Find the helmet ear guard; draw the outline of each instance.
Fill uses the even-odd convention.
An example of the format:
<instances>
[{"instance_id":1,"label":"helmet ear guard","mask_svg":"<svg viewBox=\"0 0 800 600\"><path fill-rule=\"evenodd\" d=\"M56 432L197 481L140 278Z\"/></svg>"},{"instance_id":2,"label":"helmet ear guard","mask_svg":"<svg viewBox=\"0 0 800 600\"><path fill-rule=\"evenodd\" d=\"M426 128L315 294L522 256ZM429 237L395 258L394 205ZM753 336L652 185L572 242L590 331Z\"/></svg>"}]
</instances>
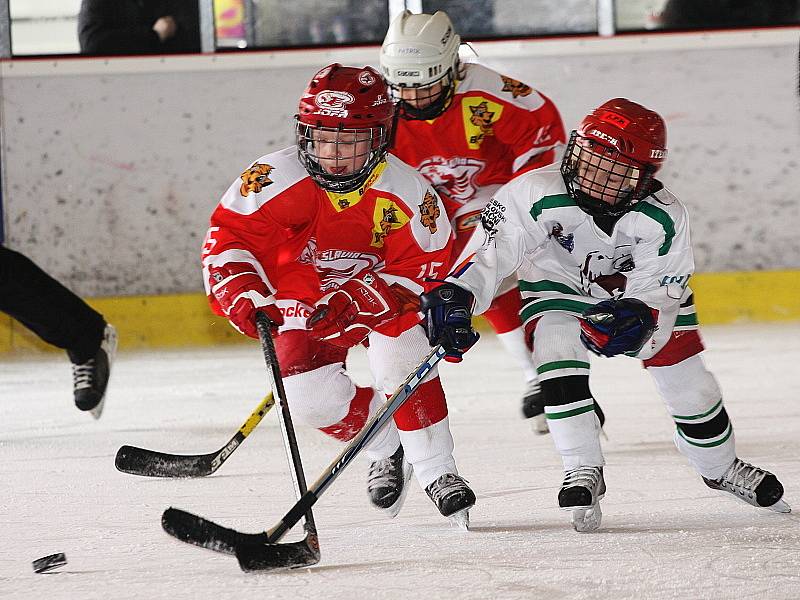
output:
<instances>
[{"instance_id":1,"label":"helmet ear guard","mask_svg":"<svg viewBox=\"0 0 800 600\"><path fill-rule=\"evenodd\" d=\"M455 33L451 20L443 10L432 14L413 14L406 9L393 20L382 45L380 55L380 66L393 100L398 106L400 116L404 118L426 120L439 116L449 105L454 93L459 63L458 53L461 38Z\"/></svg>"},{"instance_id":2,"label":"helmet ear guard","mask_svg":"<svg viewBox=\"0 0 800 600\"><path fill-rule=\"evenodd\" d=\"M584 118L577 129L572 132L562 161L561 171L568 193L584 211L594 216L621 216L636 203L651 192L654 175L661 167L666 157L666 127L663 120L657 113L626 99L616 98L605 103Z\"/></svg>"}]
</instances>

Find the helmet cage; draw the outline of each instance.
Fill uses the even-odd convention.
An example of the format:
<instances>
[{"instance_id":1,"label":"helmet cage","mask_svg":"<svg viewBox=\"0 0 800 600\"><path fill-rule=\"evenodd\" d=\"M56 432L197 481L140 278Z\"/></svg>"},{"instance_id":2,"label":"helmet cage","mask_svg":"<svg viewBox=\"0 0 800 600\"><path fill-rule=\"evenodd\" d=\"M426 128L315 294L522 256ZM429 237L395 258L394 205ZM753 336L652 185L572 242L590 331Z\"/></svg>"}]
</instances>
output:
<instances>
[{"instance_id":1,"label":"helmet cage","mask_svg":"<svg viewBox=\"0 0 800 600\"><path fill-rule=\"evenodd\" d=\"M388 129L384 126L360 128L326 127L305 123L296 118L295 129L299 160L314 181L325 190L337 193L345 193L353 191L363 185L375 168L386 156L390 142Z\"/></svg>"},{"instance_id":2,"label":"helmet cage","mask_svg":"<svg viewBox=\"0 0 800 600\"><path fill-rule=\"evenodd\" d=\"M656 169L650 165L637 161L623 155L614 147L605 145L594 139L582 136L572 131L561 165L561 173L569 195L584 211L593 216L620 216L626 212L649 192L653 176Z\"/></svg>"},{"instance_id":3,"label":"helmet cage","mask_svg":"<svg viewBox=\"0 0 800 600\"><path fill-rule=\"evenodd\" d=\"M437 79L424 85L416 84L395 84L390 81L386 80L390 96L397 109L399 117L408 120L431 120L441 115L451 103L455 90L455 81L454 70L450 67Z\"/></svg>"}]
</instances>

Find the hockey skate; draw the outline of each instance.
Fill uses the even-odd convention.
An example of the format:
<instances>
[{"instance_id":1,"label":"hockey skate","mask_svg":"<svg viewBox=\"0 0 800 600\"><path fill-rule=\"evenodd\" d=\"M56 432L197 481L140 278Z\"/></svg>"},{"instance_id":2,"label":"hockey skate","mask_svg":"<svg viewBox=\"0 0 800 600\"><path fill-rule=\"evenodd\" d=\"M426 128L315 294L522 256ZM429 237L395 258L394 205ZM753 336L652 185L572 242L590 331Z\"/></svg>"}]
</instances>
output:
<instances>
[{"instance_id":1,"label":"hockey skate","mask_svg":"<svg viewBox=\"0 0 800 600\"><path fill-rule=\"evenodd\" d=\"M758 468L737 458L721 478L713 480L703 477L703 481L712 489L724 491L753 506L764 508L781 513L791 513L791 507L782 499L784 488L778 479L771 472Z\"/></svg>"},{"instance_id":2,"label":"hockey skate","mask_svg":"<svg viewBox=\"0 0 800 600\"><path fill-rule=\"evenodd\" d=\"M452 524L464 530L469 530L469 510L477 501L474 493L463 478L453 473L446 473L426 487L426 492L442 515L449 518Z\"/></svg>"},{"instance_id":3,"label":"hockey skate","mask_svg":"<svg viewBox=\"0 0 800 600\"><path fill-rule=\"evenodd\" d=\"M404 460L404 451L402 445L390 457L378 460L371 463L368 474L367 490L373 506L391 518L395 517L399 513L407 493L408 483L413 470L412 465Z\"/></svg>"},{"instance_id":4,"label":"hockey skate","mask_svg":"<svg viewBox=\"0 0 800 600\"><path fill-rule=\"evenodd\" d=\"M74 394L74 400L78 409L82 411L89 411L95 419L99 419L104 408L105 394L117 346L117 336L115 328L108 323L105 327L100 347L94 357L83 363L72 365Z\"/></svg>"},{"instance_id":5,"label":"hockey skate","mask_svg":"<svg viewBox=\"0 0 800 600\"><path fill-rule=\"evenodd\" d=\"M537 379L529 381L522 402L522 413L524 418L529 419L533 419L532 424L533 431L539 434L545 434L549 432L547 421L544 410L544 397Z\"/></svg>"},{"instance_id":6,"label":"hockey skate","mask_svg":"<svg viewBox=\"0 0 800 600\"><path fill-rule=\"evenodd\" d=\"M606 488L604 480L602 467L590 466L583 466L565 472L565 477L558 495L559 507L563 510L568 510L572 512L571 522L576 532L592 532L597 530L601 525L602 514L599 501L603 498Z\"/></svg>"}]
</instances>

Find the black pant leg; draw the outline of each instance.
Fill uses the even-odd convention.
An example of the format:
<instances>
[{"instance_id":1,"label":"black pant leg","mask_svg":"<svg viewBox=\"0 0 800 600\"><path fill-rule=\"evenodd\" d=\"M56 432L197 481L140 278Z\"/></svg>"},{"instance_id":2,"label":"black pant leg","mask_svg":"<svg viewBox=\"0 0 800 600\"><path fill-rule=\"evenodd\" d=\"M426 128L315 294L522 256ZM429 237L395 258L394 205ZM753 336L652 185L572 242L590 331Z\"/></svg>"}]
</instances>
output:
<instances>
[{"instance_id":1,"label":"black pant leg","mask_svg":"<svg viewBox=\"0 0 800 600\"><path fill-rule=\"evenodd\" d=\"M48 275L27 257L0 245L0 309L24 325L48 343L66 350L74 363L81 363L93 357L98 350L106 323L101 315L63 285Z\"/></svg>"}]
</instances>

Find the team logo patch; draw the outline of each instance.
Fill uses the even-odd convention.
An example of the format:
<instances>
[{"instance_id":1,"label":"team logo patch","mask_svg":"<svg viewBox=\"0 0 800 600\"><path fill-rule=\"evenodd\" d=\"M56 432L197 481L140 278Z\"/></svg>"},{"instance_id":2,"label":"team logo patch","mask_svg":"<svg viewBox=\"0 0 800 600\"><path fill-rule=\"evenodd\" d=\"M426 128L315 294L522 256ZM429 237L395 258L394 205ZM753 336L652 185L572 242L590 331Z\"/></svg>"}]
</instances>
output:
<instances>
[{"instance_id":1,"label":"team logo patch","mask_svg":"<svg viewBox=\"0 0 800 600\"><path fill-rule=\"evenodd\" d=\"M269 179L269 175L274 168L270 165L262 163L256 163L241 174L242 184L240 188L240 194L245 198L250 192L259 193L265 187L275 182Z\"/></svg>"},{"instance_id":2,"label":"team logo patch","mask_svg":"<svg viewBox=\"0 0 800 600\"><path fill-rule=\"evenodd\" d=\"M429 230L431 234L436 233L437 229L436 221L440 217L441 211L435 196L428 190L426 192L422 202L418 207L420 211L420 223Z\"/></svg>"},{"instance_id":3,"label":"team logo patch","mask_svg":"<svg viewBox=\"0 0 800 600\"><path fill-rule=\"evenodd\" d=\"M373 214L373 221L372 238L370 244L372 247L379 248L383 247L385 239L393 229L397 229L405 225L410 219L409 215L402 211L394 202L389 199L379 197L376 202Z\"/></svg>"},{"instance_id":4,"label":"team logo patch","mask_svg":"<svg viewBox=\"0 0 800 600\"><path fill-rule=\"evenodd\" d=\"M382 208L382 216L378 224L378 231L373 232L373 240L371 245L376 246L382 246L385 238L391 230L393 225L397 224L400 222L397 215L398 209L396 206L392 205L386 208Z\"/></svg>"},{"instance_id":5,"label":"team logo patch","mask_svg":"<svg viewBox=\"0 0 800 600\"><path fill-rule=\"evenodd\" d=\"M493 127L501 118L504 108L503 104L481 96L469 96L461 99L463 125L468 148L472 150L478 150L486 137L494 135Z\"/></svg>"},{"instance_id":6,"label":"team logo patch","mask_svg":"<svg viewBox=\"0 0 800 600\"><path fill-rule=\"evenodd\" d=\"M348 117L348 112L347 107L355 102L354 96L348 92L335 90L324 90L316 94L314 101L318 109L317 114L332 116Z\"/></svg>"},{"instance_id":7,"label":"team logo patch","mask_svg":"<svg viewBox=\"0 0 800 600\"><path fill-rule=\"evenodd\" d=\"M553 238L564 248L570 253L572 253L574 249L574 234L563 235L563 226L559 223L555 223L549 236Z\"/></svg>"},{"instance_id":8,"label":"team logo patch","mask_svg":"<svg viewBox=\"0 0 800 600\"><path fill-rule=\"evenodd\" d=\"M494 135L492 126L495 113L489 109L487 102L485 101L477 105L470 105L469 108L472 114L470 121L474 126L478 127L481 132L476 135L470 137L470 142L474 144L482 141L484 137Z\"/></svg>"},{"instance_id":9,"label":"team logo patch","mask_svg":"<svg viewBox=\"0 0 800 600\"><path fill-rule=\"evenodd\" d=\"M446 193L448 197L455 201L462 203L474 197L477 192L477 186L476 179L478 175L485 167L485 161L475 158L458 156L447 158L439 156L431 156L415 167L434 187L437 191Z\"/></svg>"},{"instance_id":10,"label":"team logo patch","mask_svg":"<svg viewBox=\"0 0 800 600\"><path fill-rule=\"evenodd\" d=\"M627 278L624 273L631 271L635 266L632 258L630 245L625 244L616 247L613 255L609 256L597 251L588 252L584 260L580 272L582 289L590 296L598 297L596 286L613 298L618 298L623 294L626 288Z\"/></svg>"},{"instance_id":11,"label":"team logo patch","mask_svg":"<svg viewBox=\"0 0 800 600\"><path fill-rule=\"evenodd\" d=\"M504 85L501 91L507 92L511 92L514 99L520 96L528 96L532 91L531 87L517 80L500 75Z\"/></svg>"}]
</instances>

